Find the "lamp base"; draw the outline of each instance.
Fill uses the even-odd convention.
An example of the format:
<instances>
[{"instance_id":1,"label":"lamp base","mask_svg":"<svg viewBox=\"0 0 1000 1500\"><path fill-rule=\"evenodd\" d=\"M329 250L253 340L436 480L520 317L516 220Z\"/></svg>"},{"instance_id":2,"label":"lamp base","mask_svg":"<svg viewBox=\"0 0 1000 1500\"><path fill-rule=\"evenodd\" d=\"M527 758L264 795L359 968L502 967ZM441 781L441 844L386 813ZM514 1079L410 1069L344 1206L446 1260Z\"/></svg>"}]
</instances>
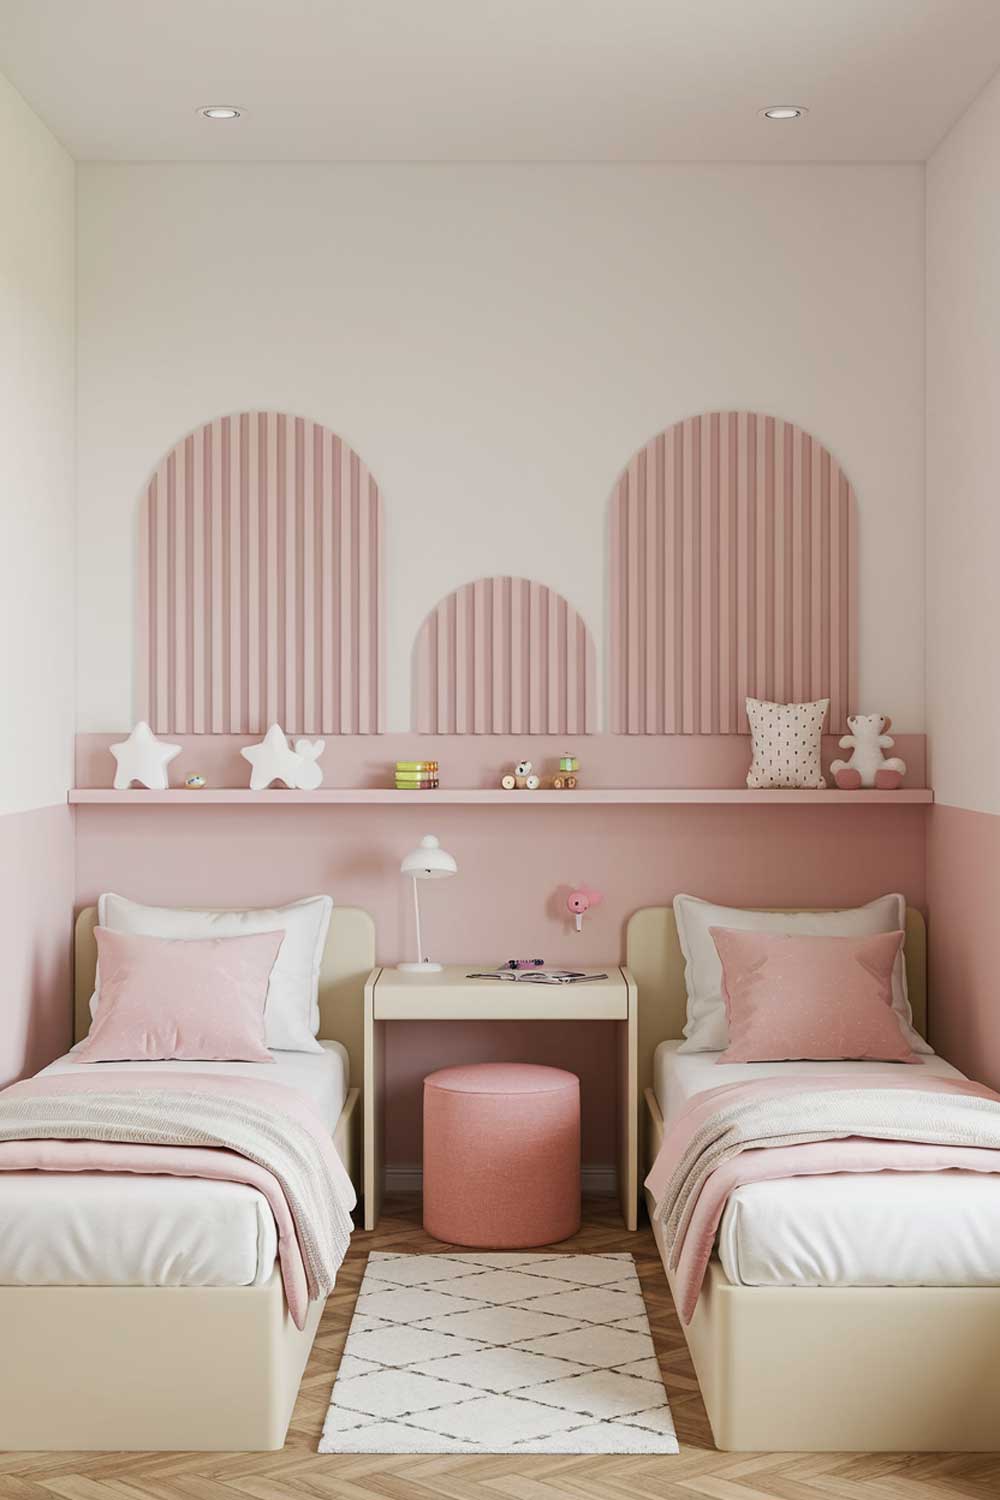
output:
<instances>
[{"instance_id":1,"label":"lamp base","mask_svg":"<svg viewBox=\"0 0 1000 1500\"><path fill-rule=\"evenodd\" d=\"M398 972L411 973L440 973L444 966L439 963L425 960L418 962L406 962L396 965Z\"/></svg>"}]
</instances>

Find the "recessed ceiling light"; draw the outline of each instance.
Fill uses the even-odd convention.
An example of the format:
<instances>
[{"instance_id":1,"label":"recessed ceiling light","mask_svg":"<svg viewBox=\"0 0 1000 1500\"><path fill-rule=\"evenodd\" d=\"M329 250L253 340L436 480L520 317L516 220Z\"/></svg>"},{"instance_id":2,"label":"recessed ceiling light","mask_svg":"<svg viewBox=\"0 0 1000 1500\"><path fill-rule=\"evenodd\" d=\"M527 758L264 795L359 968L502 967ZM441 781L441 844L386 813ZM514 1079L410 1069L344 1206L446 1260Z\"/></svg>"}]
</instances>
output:
<instances>
[{"instance_id":1,"label":"recessed ceiling light","mask_svg":"<svg viewBox=\"0 0 1000 1500\"><path fill-rule=\"evenodd\" d=\"M767 119L776 120L787 120L798 119L809 112L805 107L799 106L783 105L785 106L772 106L761 110L760 114Z\"/></svg>"},{"instance_id":2,"label":"recessed ceiling light","mask_svg":"<svg viewBox=\"0 0 1000 1500\"><path fill-rule=\"evenodd\" d=\"M205 118L213 120L231 120L239 118L242 111L236 107L219 105L201 107L198 112Z\"/></svg>"}]
</instances>

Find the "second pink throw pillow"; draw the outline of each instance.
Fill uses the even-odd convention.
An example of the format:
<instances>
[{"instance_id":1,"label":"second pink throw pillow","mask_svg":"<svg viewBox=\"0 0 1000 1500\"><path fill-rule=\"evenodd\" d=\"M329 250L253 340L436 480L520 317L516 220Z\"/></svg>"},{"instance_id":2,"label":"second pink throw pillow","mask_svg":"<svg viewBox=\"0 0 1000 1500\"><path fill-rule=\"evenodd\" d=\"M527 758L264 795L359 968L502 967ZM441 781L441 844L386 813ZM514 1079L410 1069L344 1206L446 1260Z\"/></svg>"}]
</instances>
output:
<instances>
[{"instance_id":1,"label":"second pink throw pillow","mask_svg":"<svg viewBox=\"0 0 1000 1500\"><path fill-rule=\"evenodd\" d=\"M88 1037L75 1056L80 1062L187 1060L275 1061L265 1045L264 1010L270 974L285 934L280 931L241 937L189 940L162 939L121 933L97 926L100 1001Z\"/></svg>"},{"instance_id":2,"label":"second pink throw pillow","mask_svg":"<svg viewBox=\"0 0 1000 1500\"><path fill-rule=\"evenodd\" d=\"M861 937L784 936L716 928L710 929L721 961L730 1043L718 1062L806 1060L874 1060L911 1063L920 1061L910 1048L892 1009L892 971L904 934L893 932Z\"/></svg>"}]
</instances>

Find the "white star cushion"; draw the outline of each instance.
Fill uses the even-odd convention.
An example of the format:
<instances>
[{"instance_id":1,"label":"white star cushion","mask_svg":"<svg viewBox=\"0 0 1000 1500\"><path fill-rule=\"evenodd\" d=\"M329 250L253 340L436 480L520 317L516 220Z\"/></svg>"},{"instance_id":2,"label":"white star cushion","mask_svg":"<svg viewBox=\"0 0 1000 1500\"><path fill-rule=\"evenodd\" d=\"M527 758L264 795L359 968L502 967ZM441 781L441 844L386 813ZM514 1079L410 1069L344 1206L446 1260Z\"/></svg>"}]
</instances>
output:
<instances>
[{"instance_id":1,"label":"white star cushion","mask_svg":"<svg viewBox=\"0 0 1000 1500\"><path fill-rule=\"evenodd\" d=\"M181 746L160 741L153 734L147 722L141 720L133 729L127 740L109 747L117 763L113 786L117 790L125 790L135 781L151 790L167 790L169 785L167 766L181 751Z\"/></svg>"},{"instance_id":2,"label":"white star cushion","mask_svg":"<svg viewBox=\"0 0 1000 1500\"><path fill-rule=\"evenodd\" d=\"M295 788L298 783L298 776L303 766L303 758L290 747L285 733L278 724L272 724L261 743L241 749L240 753L251 765L250 789L256 791L265 789L279 779L289 788Z\"/></svg>"}]
</instances>

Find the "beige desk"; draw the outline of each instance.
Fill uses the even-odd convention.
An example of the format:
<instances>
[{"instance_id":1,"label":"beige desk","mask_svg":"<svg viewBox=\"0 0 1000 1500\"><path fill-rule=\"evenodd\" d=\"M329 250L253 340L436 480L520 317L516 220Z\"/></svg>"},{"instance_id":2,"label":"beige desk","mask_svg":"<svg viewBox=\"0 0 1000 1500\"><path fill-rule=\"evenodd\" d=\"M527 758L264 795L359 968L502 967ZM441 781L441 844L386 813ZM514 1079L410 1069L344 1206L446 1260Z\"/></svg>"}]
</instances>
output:
<instances>
[{"instance_id":1,"label":"beige desk","mask_svg":"<svg viewBox=\"0 0 1000 1500\"><path fill-rule=\"evenodd\" d=\"M376 1228L380 1212L383 1177L383 1122L386 1105L384 1033L385 1023L393 1019L442 1021L451 1020L612 1020L618 1023L618 1187L624 1220L628 1229L637 1229L638 1195L638 1150L637 989L629 970L614 963L588 970L593 973L607 972L608 980L565 985L518 984L493 980L470 980L467 976L477 965L448 966L436 974L406 974L390 968L375 968L365 985L364 1048L364 1221L367 1231Z\"/></svg>"}]
</instances>

